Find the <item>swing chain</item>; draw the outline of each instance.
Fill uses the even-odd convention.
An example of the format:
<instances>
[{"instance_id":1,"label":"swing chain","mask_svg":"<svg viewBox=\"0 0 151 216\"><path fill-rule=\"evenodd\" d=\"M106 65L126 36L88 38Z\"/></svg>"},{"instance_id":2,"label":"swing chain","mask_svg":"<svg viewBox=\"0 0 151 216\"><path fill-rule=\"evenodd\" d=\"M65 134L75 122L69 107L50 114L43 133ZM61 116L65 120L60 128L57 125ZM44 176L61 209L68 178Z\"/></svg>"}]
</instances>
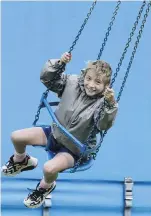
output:
<instances>
[{"instance_id":1,"label":"swing chain","mask_svg":"<svg viewBox=\"0 0 151 216\"><path fill-rule=\"evenodd\" d=\"M143 17L142 23L139 30L139 35L138 33L137 39L134 46L131 57L130 58L130 59L126 72L124 79L117 98L117 102L119 102L120 99L125 85L127 79L129 74L130 70L135 54L138 47L139 42L141 38L144 26L146 22L146 19L148 16L151 5L151 0L148 4L146 11L145 15L144 13L144 19Z\"/></svg>"},{"instance_id":2,"label":"swing chain","mask_svg":"<svg viewBox=\"0 0 151 216\"><path fill-rule=\"evenodd\" d=\"M75 39L72 44L72 45L69 49L69 53L71 53L74 48L74 47L76 44L85 26L94 8L97 2L97 0L95 0L92 4L92 6L91 6L89 11L82 25L81 26L79 31L76 37L75 38Z\"/></svg>"},{"instance_id":3,"label":"swing chain","mask_svg":"<svg viewBox=\"0 0 151 216\"><path fill-rule=\"evenodd\" d=\"M96 126L94 123L93 125L90 132L87 140L85 144L86 146L86 148L85 152L83 152L83 153L80 154L79 158L75 164L75 165L71 170L70 172L72 173L76 171L76 170L80 165L84 157L84 155L88 158L86 159L89 160L92 156L94 160L93 154L94 154L96 153L92 153L88 155L85 155L85 153L88 149L89 151L89 146L86 144L91 143L91 141L93 137L94 132L96 132Z\"/></svg>"},{"instance_id":4,"label":"swing chain","mask_svg":"<svg viewBox=\"0 0 151 216\"><path fill-rule=\"evenodd\" d=\"M80 165L84 156L84 153L81 153L79 157L79 158L75 164L73 168L70 169L70 173L74 173Z\"/></svg>"},{"instance_id":5,"label":"swing chain","mask_svg":"<svg viewBox=\"0 0 151 216\"><path fill-rule=\"evenodd\" d=\"M94 123L89 134L87 141L85 142L86 148L86 149L84 153L82 154L80 154L80 156L76 163L75 164L75 165L71 170L72 173L76 171L76 170L79 166L81 163L85 153L86 152L88 152L86 151L90 149L89 148L88 144L91 143L93 136L94 135L96 134L98 130L97 131L96 123ZM96 152L92 153L88 155L87 154L87 159L90 159L90 157L93 157L94 160L96 156ZM101 115L104 108L104 106L102 106L101 111L100 109L101 113L100 111ZM99 118L99 117L98 115L95 122L97 122Z\"/></svg>"},{"instance_id":6,"label":"swing chain","mask_svg":"<svg viewBox=\"0 0 151 216\"><path fill-rule=\"evenodd\" d=\"M69 49L68 53L71 53L73 51L74 47L76 44L84 28L88 21L88 19L89 19L92 12L97 2L97 0L94 0L94 1L91 6L88 13L87 14L87 15L83 23L80 28L80 29L71 46ZM56 81L60 75L65 69L66 64L64 63L62 63L58 69L58 73L56 73L56 75L52 81L51 80L49 88L51 88L52 84L53 86L54 81ZM55 69L55 66L51 66L54 67Z\"/></svg>"},{"instance_id":7,"label":"swing chain","mask_svg":"<svg viewBox=\"0 0 151 216\"><path fill-rule=\"evenodd\" d=\"M132 52L132 54L130 58L130 61L127 68L126 74L125 74L123 82L120 90L116 101L119 102L121 96L125 85L127 79L130 71L131 65L132 65L135 54L140 40L142 35L143 29L146 22L146 20L148 16L151 5L151 0L148 4L146 11L145 15L144 13L144 19L143 17L142 23L140 27L139 33L137 37L137 39L135 43L134 48ZM98 153L104 138L107 133L107 129L106 132L105 130L102 136L102 139L101 139L97 149L96 148L96 153L94 153L94 159L96 159L97 153Z\"/></svg>"},{"instance_id":8,"label":"swing chain","mask_svg":"<svg viewBox=\"0 0 151 216\"><path fill-rule=\"evenodd\" d=\"M143 1L143 3L141 7L136 20L132 29L132 33L131 31L130 36L128 39L128 43L127 41L125 48L124 47L124 51L121 58L120 59L119 63L118 64L118 68L117 66L116 71L113 75L113 77L110 85L111 89L113 85L117 76L123 61L128 48L133 36L137 26L145 5L146 5L146 1ZM107 130L105 130L100 140L100 142L97 148L95 153L93 153L93 158L96 159L96 156L99 150L99 148L100 148L104 138L107 133ZM120 97L124 88L125 83L128 76L128 75L126 72L123 83L122 84L121 90L120 90L118 98L117 99L117 103L118 101L119 103ZM100 119L101 115L105 107L105 102L104 104L100 110L98 117L96 120L96 122ZM132 62L131 63L132 65Z\"/></svg>"},{"instance_id":9,"label":"swing chain","mask_svg":"<svg viewBox=\"0 0 151 216\"><path fill-rule=\"evenodd\" d=\"M106 108L108 109L107 103L104 99L104 104L103 105L100 109L99 113L95 121L95 125L94 123L95 127L96 134L98 132L97 128L97 124L99 120L99 119L103 118L104 112ZM92 154L94 161L96 159L97 153L98 153L103 141L104 136L107 134L107 130L106 129L102 135L100 131L100 141L99 145L98 145L96 150Z\"/></svg>"},{"instance_id":10,"label":"swing chain","mask_svg":"<svg viewBox=\"0 0 151 216\"><path fill-rule=\"evenodd\" d=\"M80 154L79 158L72 169L71 170L70 172L72 173L76 171L76 170L80 165L84 157L84 156L88 157L87 158L88 161L92 156L93 158L94 159L93 155L96 153L92 153L88 155L85 155L85 154L86 151L87 152L88 149L89 151L89 147L88 144L91 143L93 137L93 133L95 136L96 132L97 129L95 124L93 124L93 125L90 132L87 140L84 144L86 147L86 149L84 153L83 151L83 153Z\"/></svg>"},{"instance_id":11,"label":"swing chain","mask_svg":"<svg viewBox=\"0 0 151 216\"><path fill-rule=\"evenodd\" d=\"M120 71L120 68L123 62L123 61L128 49L133 36L134 36L135 31L142 13L145 5L146 5L146 1L143 1L143 3L138 14L136 21L135 20L134 25L130 34L130 37L129 37L124 49L124 52L123 52L117 67L116 70L116 71L113 75L113 76L110 86L112 89L113 83L114 83L119 71Z\"/></svg>"},{"instance_id":12,"label":"swing chain","mask_svg":"<svg viewBox=\"0 0 151 216\"><path fill-rule=\"evenodd\" d=\"M114 11L113 14L113 15L109 24L109 26L105 35L105 37L103 41L102 46L100 50L98 55L97 60L100 60L100 58L102 55L102 53L106 44L107 40L113 25L118 11L119 9L119 7L121 3L121 1L118 1Z\"/></svg>"},{"instance_id":13,"label":"swing chain","mask_svg":"<svg viewBox=\"0 0 151 216\"><path fill-rule=\"evenodd\" d=\"M32 125L35 126L38 120L39 120L40 112L42 104L40 102L40 105L38 107L37 113L36 113L34 121Z\"/></svg>"},{"instance_id":14,"label":"swing chain","mask_svg":"<svg viewBox=\"0 0 151 216\"><path fill-rule=\"evenodd\" d=\"M32 125L35 126L37 122L39 119L41 109L43 105L43 101L42 103L41 101L38 107L37 113L36 113L34 121ZM48 88L43 94L43 97L46 98L47 98L49 90Z\"/></svg>"}]
</instances>

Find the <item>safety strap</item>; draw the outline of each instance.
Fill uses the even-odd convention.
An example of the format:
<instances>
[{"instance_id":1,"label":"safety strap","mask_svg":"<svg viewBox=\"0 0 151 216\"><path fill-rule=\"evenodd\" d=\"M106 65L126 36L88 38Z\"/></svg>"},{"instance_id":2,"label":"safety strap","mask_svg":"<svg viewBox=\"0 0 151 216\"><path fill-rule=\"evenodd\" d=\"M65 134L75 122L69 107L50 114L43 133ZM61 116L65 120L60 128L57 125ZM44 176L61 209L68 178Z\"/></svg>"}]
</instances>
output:
<instances>
[{"instance_id":1,"label":"safety strap","mask_svg":"<svg viewBox=\"0 0 151 216\"><path fill-rule=\"evenodd\" d=\"M124 181L124 216L131 216L131 212L132 204L133 196L132 192L133 188L133 181L131 177L127 177L129 178L125 178Z\"/></svg>"}]
</instances>

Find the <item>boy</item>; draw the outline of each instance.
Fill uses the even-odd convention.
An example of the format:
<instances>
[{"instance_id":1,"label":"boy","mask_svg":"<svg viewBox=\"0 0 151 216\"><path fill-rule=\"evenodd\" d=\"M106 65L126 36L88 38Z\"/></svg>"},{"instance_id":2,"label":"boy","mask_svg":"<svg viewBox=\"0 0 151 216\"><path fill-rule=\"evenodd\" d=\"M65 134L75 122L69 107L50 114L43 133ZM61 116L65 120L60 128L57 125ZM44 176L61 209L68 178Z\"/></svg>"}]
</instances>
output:
<instances>
[{"instance_id":1,"label":"boy","mask_svg":"<svg viewBox=\"0 0 151 216\"><path fill-rule=\"evenodd\" d=\"M42 83L53 92L57 93L60 99L60 103L55 111L55 114L58 120L69 132L83 143L87 140L95 119L105 99L107 105L104 109L104 112L97 123L97 129L100 131L109 129L114 122L118 106L114 98L114 91L109 88L112 70L109 64L100 60L88 63L87 68L82 71L80 76L74 75L66 75L60 71L60 65L68 63L71 59L71 53L64 53L60 60L48 60L42 70L40 77ZM13 132L11 138L14 145L15 151L14 155L12 155L6 165L2 167L3 174L7 176L14 176L22 171L34 169L38 165L38 160L26 154L26 145L46 145L48 138L51 139L51 143L50 150L56 153L55 157L51 160L47 161L44 165L43 171L44 175L43 179L39 182L35 190L24 199L24 204L30 208L36 208L42 205L47 195L54 190L56 183L55 181L60 171L73 167L79 156L79 152L75 145L66 137L62 134L55 124L52 124L52 126L43 128L39 127L28 128L16 131ZM93 140L89 145L93 148L96 144L96 134L94 134ZM59 76L54 80L57 72L60 72Z\"/></svg>"}]
</instances>

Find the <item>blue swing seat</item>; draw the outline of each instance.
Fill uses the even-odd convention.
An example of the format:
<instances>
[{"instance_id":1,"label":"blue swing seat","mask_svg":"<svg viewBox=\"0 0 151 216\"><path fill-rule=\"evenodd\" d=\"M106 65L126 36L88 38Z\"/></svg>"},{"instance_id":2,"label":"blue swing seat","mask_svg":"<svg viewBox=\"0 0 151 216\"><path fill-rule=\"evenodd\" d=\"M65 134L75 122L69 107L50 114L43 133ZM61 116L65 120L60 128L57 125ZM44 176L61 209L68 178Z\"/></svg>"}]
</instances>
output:
<instances>
[{"instance_id":1,"label":"blue swing seat","mask_svg":"<svg viewBox=\"0 0 151 216\"><path fill-rule=\"evenodd\" d=\"M52 120L58 127L62 132L66 136L73 141L73 142L78 148L80 152L81 153L85 153L86 149L86 146L83 144L70 133L60 124L55 115L51 107L52 106L56 106L60 103L58 102L48 102L44 93L41 98L41 108L42 108L46 107L52 119ZM94 161L91 157L89 160L85 161L79 165L79 166L76 170L76 172L87 170L93 165L93 161ZM51 151L44 146L34 145L34 147L44 147L48 154L48 158L49 160L53 158L55 155L55 153ZM50 125L39 124L33 123L34 128L35 127L39 127L50 126ZM71 171L72 167L71 169L67 169L61 172L66 173L72 172ZM91 152L91 151L92 150L88 151ZM49 147L49 142L48 145Z\"/></svg>"},{"instance_id":2,"label":"blue swing seat","mask_svg":"<svg viewBox=\"0 0 151 216\"><path fill-rule=\"evenodd\" d=\"M82 163L76 170L76 172L84 171L89 169L93 164L93 160L94 161L92 158ZM47 151L47 156L48 160L51 160L55 155L56 154L49 150L45 150ZM71 171L70 167L69 169L67 169L61 172L66 173L70 173Z\"/></svg>"},{"instance_id":3,"label":"blue swing seat","mask_svg":"<svg viewBox=\"0 0 151 216\"><path fill-rule=\"evenodd\" d=\"M81 164L80 165L76 170L76 172L84 171L89 169L89 168L93 166L93 163L94 161L91 157L89 160L85 161ZM40 147L44 149L45 149L45 150L47 153L47 159L50 160L55 156L55 153L51 151L46 147L43 145L33 145L33 147ZM35 127L48 127L51 125L40 124L36 124ZM71 173L71 168L67 169L61 172L62 173ZM47 146L51 145L49 143L48 142ZM50 142L50 140L47 141Z\"/></svg>"}]
</instances>

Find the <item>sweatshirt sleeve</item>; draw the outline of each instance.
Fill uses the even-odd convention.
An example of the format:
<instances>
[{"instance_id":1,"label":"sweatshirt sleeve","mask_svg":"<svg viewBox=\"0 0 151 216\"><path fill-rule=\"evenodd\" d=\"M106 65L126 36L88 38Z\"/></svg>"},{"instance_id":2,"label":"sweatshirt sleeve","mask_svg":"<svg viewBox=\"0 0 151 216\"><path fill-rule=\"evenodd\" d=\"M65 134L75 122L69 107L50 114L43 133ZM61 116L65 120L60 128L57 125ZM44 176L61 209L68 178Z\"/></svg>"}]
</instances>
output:
<instances>
[{"instance_id":1,"label":"sweatshirt sleeve","mask_svg":"<svg viewBox=\"0 0 151 216\"><path fill-rule=\"evenodd\" d=\"M40 76L40 79L43 84L52 91L58 94L58 97L61 97L62 94L65 86L66 85L67 75L63 74L63 73L65 70L65 65L64 67L61 71L61 68L60 70L59 59L51 59L47 61L42 69ZM56 76L57 74L57 78ZM54 79L55 77L55 81Z\"/></svg>"},{"instance_id":2,"label":"sweatshirt sleeve","mask_svg":"<svg viewBox=\"0 0 151 216\"><path fill-rule=\"evenodd\" d=\"M97 126L98 130L102 131L103 130L107 130L112 127L113 124L115 120L118 108L118 104L116 102L113 107L105 107L104 111L100 117L99 122L98 120Z\"/></svg>"}]
</instances>

